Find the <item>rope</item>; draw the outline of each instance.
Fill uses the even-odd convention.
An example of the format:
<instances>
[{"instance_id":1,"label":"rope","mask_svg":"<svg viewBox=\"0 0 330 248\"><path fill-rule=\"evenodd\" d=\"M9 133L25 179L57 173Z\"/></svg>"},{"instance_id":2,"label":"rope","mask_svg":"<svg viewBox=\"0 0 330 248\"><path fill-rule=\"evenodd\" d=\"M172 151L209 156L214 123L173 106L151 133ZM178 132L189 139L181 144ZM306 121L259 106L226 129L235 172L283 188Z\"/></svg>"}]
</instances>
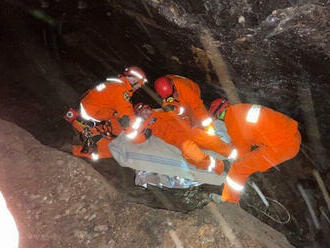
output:
<instances>
[{"instance_id":1,"label":"rope","mask_svg":"<svg viewBox=\"0 0 330 248\"><path fill-rule=\"evenodd\" d=\"M285 212L288 217L285 221L279 220L278 220L265 211L258 208L253 205L252 205L247 202L247 206L252 208L266 216L275 222L281 224L287 224L291 220L291 216L289 212L284 206L283 204L276 200L265 196L261 191L259 187L253 182L252 183L248 183L249 186L255 190L258 195L261 199L263 203L266 207L266 209L269 209L270 205L270 201L278 204L281 208L285 210Z\"/></svg>"},{"instance_id":2,"label":"rope","mask_svg":"<svg viewBox=\"0 0 330 248\"><path fill-rule=\"evenodd\" d=\"M248 184L248 185L252 187L256 192L263 202L264 204L267 208L269 207L269 203L266 199L265 195L261 192L260 188L253 182Z\"/></svg>"},{"instance_id":3,"label":"rope","mask_svg":"<svg viewBox=\"0 0 330 248\"><path fill-rule=\"evenodd\" d=\"M268 213L264 210L262 210L248 203L247 202L247 206L251 207L252 208L261 213L275 222L281 224L286 224L290 222L291 218L291 216L289 212L285 207L285 206L278 201L274 199L267 197L266 198L267 200L274 203L278 204L285 212L287 216L287 219L284 221L277 219L274 217L269 213Z\"/></svg>"}]
</instances>

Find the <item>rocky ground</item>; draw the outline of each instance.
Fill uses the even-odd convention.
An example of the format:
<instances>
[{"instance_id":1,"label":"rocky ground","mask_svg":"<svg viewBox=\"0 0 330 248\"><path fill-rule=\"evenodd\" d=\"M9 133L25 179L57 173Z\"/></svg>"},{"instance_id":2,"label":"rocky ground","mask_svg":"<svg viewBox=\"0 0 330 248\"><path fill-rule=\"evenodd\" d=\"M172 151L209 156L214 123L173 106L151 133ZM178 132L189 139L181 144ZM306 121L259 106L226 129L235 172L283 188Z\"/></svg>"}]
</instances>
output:
<instances>
[{"instance_id":1,"label":"rocky ground","mask_svg":"<svg viewBox=\"0 0 330 248\"><path fill-rule=\"evenodd\" d=\"M193 211L188 214L177 212L150 208L140 204L130 202L125 194L121 193L109 183L87 163L80 159L41 144L30 134L12 123L0 120L0 188L7 200L9 208L15 217L20 234L20 247L24 248L43 247L47 248L72 247L98 247L102 248L111 247L242 247L264 247L279 248L294 247L289 244L284 235L267 226L238 207L231 204L208 204L205 208Z\"/></svg>"}]
</instances>

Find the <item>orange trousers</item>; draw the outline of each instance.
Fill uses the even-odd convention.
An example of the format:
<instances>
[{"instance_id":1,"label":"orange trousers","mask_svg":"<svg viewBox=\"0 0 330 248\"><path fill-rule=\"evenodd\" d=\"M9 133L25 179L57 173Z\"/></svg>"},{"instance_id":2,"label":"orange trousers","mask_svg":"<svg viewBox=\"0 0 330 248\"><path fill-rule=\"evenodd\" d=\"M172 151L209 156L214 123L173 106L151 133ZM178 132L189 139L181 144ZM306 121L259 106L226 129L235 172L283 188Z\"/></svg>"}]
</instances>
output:
<instances>
[{"instance_id":1,"label":"orange trousers","mask_svg":"<svg viewBox=\"0 0 330 248\"><path fill-rule=\"evenodd\" d=\"M204 170L208 170L208 166L210 165L210 156L203 152L201 149L210 150L218 153L227 157L230 153L232 149L230 145L223 142L216 136L211 136L207 134L203 129L194 128L189 130L190 135L190 139L183 141L180 147L183 156L189 163L194 164L196 168ZM214 170L217 174L221 174L224 169L224 163L220 160L216 160L216 166Z\"/></svg>"},{"instance_id":2,"label":"orange trousers","mask_svg":"<svg viewBox=\"0 0 330 248\"><path fill-rule=\"evenodd\" d=\"M296 156L300 148L301 141L301 137L298 130L292 137L287 137L280 142L276 144L262 145L258 148L252 151L242 155L239 159L233 163L229 171L228 175L232 180L241 185L245 184L249 176L256 172L263 172L284 162ZM231 202L235 204L239 202L240 198L240 191L234 190L227 181L222 192L222 200Z\"/></svg>"},{"instance_id":3,"label":"orange trousers","mask_svg":"<svg viewBox=\"0 0 330 248\"><path fill-rule=\"evenodd\" d=\"M173 116L169 113L160 112L154 114L157 119L156 123L152 127L152 133L166 142L175 146L180 149L184 158L199 169L207 170L211 161L210 156L204 153L201 149L210 150L225 156L229 155L232 149L231 145L224 142L216 136L211 136L206 133L206 131L198 128L192 128L189 122L181 120ZM223 162L215 160L216 164L214 171L220 175L223 171Z\"/></svg>"}]
</instances>

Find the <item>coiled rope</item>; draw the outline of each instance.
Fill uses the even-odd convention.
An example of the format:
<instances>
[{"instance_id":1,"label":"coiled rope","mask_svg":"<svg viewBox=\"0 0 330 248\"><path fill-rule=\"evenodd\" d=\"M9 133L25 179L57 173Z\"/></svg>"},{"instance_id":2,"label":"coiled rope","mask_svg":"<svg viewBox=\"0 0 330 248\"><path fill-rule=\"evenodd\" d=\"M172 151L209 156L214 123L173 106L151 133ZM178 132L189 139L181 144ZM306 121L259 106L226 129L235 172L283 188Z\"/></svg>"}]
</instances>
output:
<instances>
[{"instance_id":1,"label":"coiled rope","mask_svg":"<svg viewBox=\"0 0 330 248\"><path fill-rule=\"evenodd\" d=\"M248 183L248 184L258 195L262 201L265 206L265 208L267 209L263 210L247 202L246 204L247 206L252 208L261 213L275 222L281 224L286 224L290 222L291 218L291 216L289 212L285 206L278 201L274 199L264 196L264 195L259 188L253 181L252 183ZM277 204L282 209L283 209L287 217L285 221L278 219L272 216L267 210L271 207L270 202Z\"/></svg>"},{"instance_id":2,"label":"coiled rope","mask_svg":"<svg viewBox=\"0 0 330 248\"><path fill-rule=\"evenodd\" d=\"M291 218L291 216L289 212L283 204L282 204L278 201L274 199L268 197L264 197L270 202L272 202L276 204L282 208L287 216L286 220L284 220L284 221L274 217L269 213L265 210L260 209L253 205L248 203L246 203L247 206L252 208L261 213L275 222L281 224L286 224L290 222ZM267 209L269 209L268 207Z\"/></svg>"}]
</instances>

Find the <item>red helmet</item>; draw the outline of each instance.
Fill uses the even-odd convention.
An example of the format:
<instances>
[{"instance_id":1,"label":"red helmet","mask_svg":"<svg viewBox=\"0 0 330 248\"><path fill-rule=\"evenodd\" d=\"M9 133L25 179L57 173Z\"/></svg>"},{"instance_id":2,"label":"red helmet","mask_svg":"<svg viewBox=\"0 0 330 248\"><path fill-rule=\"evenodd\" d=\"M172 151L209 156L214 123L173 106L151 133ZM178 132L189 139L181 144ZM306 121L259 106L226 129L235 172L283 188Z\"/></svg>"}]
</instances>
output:
<instances>
[{"instance_id":1,"label":"red helmet","mask_svg":"<svg viewBox=\"0 0 330 248\"><path fill-rule=\"evenodd\" d=\"M173 93L173 85L169 78L168 78L164 76L157 79L154 84L154 88L158 94L159 95L163 98L166 98L172 95Z\"/></svg>"},{"instance_id":2,"label":"red helmet","mask_svg":"<svg viewBox=\"0 0 330 248\"><path fill-rule=\"evenodd\" d=\"M211 103L209 110L209 113L213 116L217 118L219 116L220 116L223 111L229 106L229 102L225 99L223 98L219 98L215 100Z\"/></svg>"},{"instance_id":3,"label":"red helmet","mask_svg":"<svg viewBox=\"0 0 330 248\"><path fill-rule=\"evenodd\" d=\"M147 83L147 80L145 72L139 67L135 66L125 67L123 74L128 80L134 89L137 89L141 87L146 83Z\"/></svg>"}]
</instances>

